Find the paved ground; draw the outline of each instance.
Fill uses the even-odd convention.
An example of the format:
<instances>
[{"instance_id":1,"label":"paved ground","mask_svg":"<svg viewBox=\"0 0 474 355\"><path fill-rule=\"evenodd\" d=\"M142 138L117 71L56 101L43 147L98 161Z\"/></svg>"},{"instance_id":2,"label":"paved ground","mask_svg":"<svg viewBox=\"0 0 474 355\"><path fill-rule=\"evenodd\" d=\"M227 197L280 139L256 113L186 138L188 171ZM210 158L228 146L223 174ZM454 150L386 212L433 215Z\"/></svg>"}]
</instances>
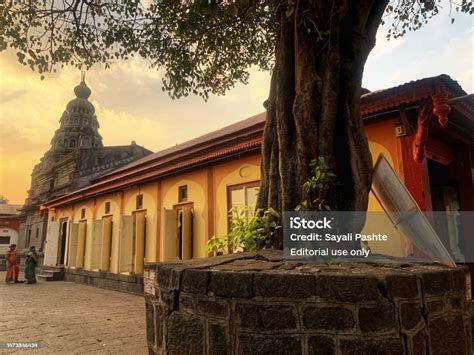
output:
<instances>
[{"instance_id":1,"label":"paved ground","mask_svg":"<svg viewBox=\"0 0 474 355\"><path fill-rule=\"evenodd\" d=\"M145 308L144 299L138 296L81 285L69 282L42 282L33 285L19 284L5 285L5 273L0 271L0 342L19 342L38 341L42 347L37 350L27 350L17 351L0 349L0 353L33 354L48 354L52 353L63 354L131 354L136 355L147 354L145 322Z\"/></svg>"}]
</instances>

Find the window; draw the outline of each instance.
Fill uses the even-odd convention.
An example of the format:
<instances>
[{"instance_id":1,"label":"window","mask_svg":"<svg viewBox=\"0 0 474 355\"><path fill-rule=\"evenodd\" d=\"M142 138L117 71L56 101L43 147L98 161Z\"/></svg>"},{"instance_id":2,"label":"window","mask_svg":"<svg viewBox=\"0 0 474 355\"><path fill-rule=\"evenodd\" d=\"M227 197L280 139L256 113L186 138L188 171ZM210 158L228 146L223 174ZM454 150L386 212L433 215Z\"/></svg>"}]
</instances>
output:
<instances>
[{"instance_id":1,"label":"window","mask_svg":"<svg viewBox=\"0 0 474 355\"><path fill-rule=\"evenodd\" d=\"M6 245L10 244L10 236L0 236L0 244L6 244Z\"/></svg>"},{"instance_id":2,"label":"window","mask_svg":"<svg viewBox=\"0 0 474 355\"><path fill-rule=\"evenodd\" d=\"M254 181L256 182L251 182L237 185L229 186L228 189L228 210L236 210L237 214L247 208L246 215L249 218L254 209L255 209L258 195L259 181Z\"/></svg>"},{"instance_id":3,"label":"window","mask_svg":"<svg viewBox=\"0 0 474 355\"><path fill-rule=\"evenodd\" d=\"M188 195L188 189L187 185L183 185L185 186L180 186L178 190L178 202L183 202L187 201Z\"/></svg>"},{"instance_id":4,"label":"window","mask_svg":"<svg viewBox=\"0 0 474 355\"><path fill-rule=\"evenodd\" d=\"M70 139L70 146L69 144L70 148L75 148L76 144L76 142L73 138L71 141Z\"/></svg>"},{"instance_id":5,"label":"window","mask_svg":"<svg viewBox=\"0 0 474 355\"><path fill-rule=\"evenodd\" d=\"M35 238L38 239L39 235L39 227L37 227L36 232Z\"/></svg>"},{"instance_id":6,"label":"window","mask_svg":"<svg viewBox=\"0 0 474 355\"><path fill-rule=\"evenodd\" d=\"M81 219L85 219L86 212L84 207L82 210L81 208Z\"/></svg>"},{"instance_id":7,"label":"window","mask_svg":"<svg viewBox=\"0 0 474 355\"><path fill-rule=\"evenodd\" d=\"M144 195L140 194L138 196L137 194L136 201L136 209L139 210L139 209L143 209L143 196Z\"/></svg>"},{"instance_id":8,"label":"window","mask_svg":"<svg viewBox=\"0 0 474 355\"><path fill-rule=\"evenodd\" d=\"M106 202L105 205L105 214L109 214L110 212L110 202Z\"/></svg>"}]
</instances>

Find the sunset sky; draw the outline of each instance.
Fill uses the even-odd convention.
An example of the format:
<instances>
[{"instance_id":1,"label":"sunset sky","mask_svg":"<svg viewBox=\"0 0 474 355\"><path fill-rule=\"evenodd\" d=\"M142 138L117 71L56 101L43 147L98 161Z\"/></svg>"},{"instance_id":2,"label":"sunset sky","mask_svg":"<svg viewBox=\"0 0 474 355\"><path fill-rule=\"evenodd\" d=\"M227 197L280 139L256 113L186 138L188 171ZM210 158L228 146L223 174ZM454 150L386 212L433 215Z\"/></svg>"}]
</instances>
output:
<instances>
[{"instance_id":1,"label":"sunset sky","mask_svg":"<svg viewBox=\"0 0 474 355\"><path fill-rule=\"evenodd\" d=\"M107 70L97 65L86 74L86 81L92 92L90 100L95 106L104 145L108 146L129 144L132 140L153 151L157 151L230 124L263 111L262 102L267 98L270 74L253 69L249 86L240 85L227 93L225 97L212 97L206 102L196 96L172 101L161 89L160 73L147 67L145 62L136 59L131 61L116 64ZM47 76L42 82L37 74L17 63L14 52L0 52L0 193L14 203L23 204L30 182L30 174L34 166L48 149L55 130L59 127L59 120L68 102L74 98L73 89L80 81L80 72L74 68L67 68ZM395 86L405 82L444 73L457 80L467 93L472 93L474 88L473 58L474 46L473 17L465 15L458 15L452 26L446 9L419 32L410 33L404 38L387 42L385 38L386 28L379 29L377 47L372 51L365 69L364 87L374 90Z\"/></svg>"}]
</instances>

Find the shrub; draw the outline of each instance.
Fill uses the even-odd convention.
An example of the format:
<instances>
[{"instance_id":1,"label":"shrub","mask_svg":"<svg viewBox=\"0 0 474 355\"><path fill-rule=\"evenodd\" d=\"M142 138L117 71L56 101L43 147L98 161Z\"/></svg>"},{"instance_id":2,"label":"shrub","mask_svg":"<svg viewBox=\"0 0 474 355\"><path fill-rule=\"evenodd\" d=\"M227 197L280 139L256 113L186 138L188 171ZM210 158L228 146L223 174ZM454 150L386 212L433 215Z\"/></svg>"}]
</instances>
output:
<instances>
[{"instance_id":1,"label":"shrub","mask_svg":"<svg viewBox=\"0 0 474 355\"><path fill-rule=\"evenodd\" d=\"M327 161L324 157L320 157L317 159L313 159L310 164L311 172L311 177L302 185L304 199L295 209L295 211L315 210L319 211L326 210L330 210L330 206L326 202L327 194L330 186L333 182L335 175L331 172L330 167Z\"/></svg>"},{"instance_id":2,"label":"shrub","mask_svg":"<svg viewBox=\"0 0 474 355\"><path fill-rule=\"evenodd\" d=\"M269 245L272 237L276 230L282 228L279 224L280 214L273 209L264 210L259 208L253 212L250 207L240 208L241 209L234 208L229 211L229 215L231 219L231 225L229 233L223 237L214 237L207 243L207 250L216 254L221 254L227 252L236 252L243 251L250 252L262 249Z\"/></svg>"}]
</instances>

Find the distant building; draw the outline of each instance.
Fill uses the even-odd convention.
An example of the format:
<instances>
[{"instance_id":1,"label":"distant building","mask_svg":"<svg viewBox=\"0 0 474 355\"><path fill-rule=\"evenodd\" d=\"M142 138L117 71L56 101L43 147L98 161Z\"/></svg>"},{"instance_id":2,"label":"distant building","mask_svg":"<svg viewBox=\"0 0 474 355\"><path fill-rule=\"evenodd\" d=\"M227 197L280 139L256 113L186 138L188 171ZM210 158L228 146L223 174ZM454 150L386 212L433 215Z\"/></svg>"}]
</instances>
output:
<instances>
[{"instance_id":1,"label":"distant building","mask_svg":"<svg viewBox=\"0 0 474 355\"><path fill-rule=\"evenodd\" d=\"M0 271L4 271L6 268L5 256L8 250L9 245L13 244L17 244L18 240L19 229L20 223L20 213L19 209L23 206L20 205L10 204L9 205L7 200L1 198L0 201Z\"/></svg>"},{"instance_id":2,"label":"distant building","mask_svg":"<svg viewBox=\"0 0 474 355\"><path fill-rule=\"evenodd\" d=\"M39 248L43 248L46 234L48 210L40 211L39 207L43 203L89 185L92 180L121 166L152 153L134 142L129 145L124 146L104 147L101 136L98 132L99 126L94 107L88 99L91 91L83 79L74 89L76 97L68 103L66 109L60 119L60 126L56 131L51 141L51 146L41 159L40 163L35 166L32 173L31 186L22 211L22 218L18 245L22 248L33 245Z\"/></svg>"}]
</instances>

